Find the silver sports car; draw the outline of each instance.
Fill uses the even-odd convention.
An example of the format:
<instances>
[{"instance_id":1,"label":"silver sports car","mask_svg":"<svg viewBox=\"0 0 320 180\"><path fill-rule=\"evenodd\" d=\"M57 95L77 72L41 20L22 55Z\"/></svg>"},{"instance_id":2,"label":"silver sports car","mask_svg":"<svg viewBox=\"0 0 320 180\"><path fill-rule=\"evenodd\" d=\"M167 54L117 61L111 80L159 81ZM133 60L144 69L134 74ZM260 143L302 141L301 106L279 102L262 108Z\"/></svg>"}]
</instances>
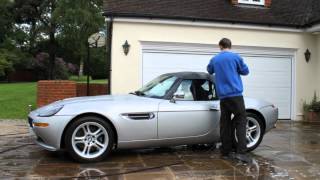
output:
<instances>
[{"instance_id":1,"label":"silver sports car","mask_svg":"<svg viewBox=\"0 0 320 180\"><path fill-rule=\"evenodd\" d=\"M219 118L220 114L219 101L216 96L215 89L214 77L205 73L187 72L180 72L161 75L140 89L127 95L111 95L73 98L61 100L40 108L30 113L28 118L30 126L37 138L35 142L46 149L52 151L66 149L75 160L82 162L93 162L103 160L114 149L155 147L168 146L202 144L208 144L219 142ZM278 117L278 110L273 104L260 100L245 98L245 102L247 113L247 146L249 151L254 150L261 142L265 133L274 127Z\"/></svg>"}]
</instances>

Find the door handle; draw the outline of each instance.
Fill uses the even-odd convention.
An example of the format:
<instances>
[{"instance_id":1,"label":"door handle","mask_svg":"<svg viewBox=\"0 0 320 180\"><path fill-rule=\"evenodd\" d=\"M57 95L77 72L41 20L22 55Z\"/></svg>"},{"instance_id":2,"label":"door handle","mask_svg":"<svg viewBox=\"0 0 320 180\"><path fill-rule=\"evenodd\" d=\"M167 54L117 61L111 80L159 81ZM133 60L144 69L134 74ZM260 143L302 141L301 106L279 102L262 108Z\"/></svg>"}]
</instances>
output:
<instances>
[{"instance_id":1,"label":"door handle","mask_svg":"<svg viewBox=\"0 0 320 180\"><path fill-rule=\"evenodd\" d=\"M210 107L210 111L220 111L220 109L218 105L214 105Z\"/></svg>"}]
</instances>

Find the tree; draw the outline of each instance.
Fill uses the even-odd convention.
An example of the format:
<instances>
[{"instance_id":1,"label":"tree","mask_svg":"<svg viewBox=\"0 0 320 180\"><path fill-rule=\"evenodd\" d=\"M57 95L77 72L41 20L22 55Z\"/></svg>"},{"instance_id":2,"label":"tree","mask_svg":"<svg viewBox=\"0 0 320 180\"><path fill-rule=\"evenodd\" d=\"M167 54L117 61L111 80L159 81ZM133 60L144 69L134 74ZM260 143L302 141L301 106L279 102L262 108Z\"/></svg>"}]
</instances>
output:
<instances>
[{"instance_id":1,"label":"tree","mask_svg":"<svg viewBox=\"0 0 320 180\"><path fill-rule=\"evenodd\" d=\"M16 61L18 61L19 57L13 52L6 49L0 49L0 76L7 76L10 72L14 71L14 70L13 66Z\"/></svg>"},{"instance_id":2,"label":"tree","mask_svg":"<svg viewBox=\"0 0 320 180\"><path fill-rule=\"evenodd\" d=\"M59 42L68 42L67 44L72 47L75 52L73 58L78 58L82 63L85 57L86 40L90 34L98 31L104 24L104 19L101 13L102 9L103 0L79 0L75 1L67 0L16 0L14 8L16 16L15 18L17 23L22 24L29 24L29 52L34 53L40 50L35 48L35 44L39 44L38 39L42 42L47 41L46 50L49 54L50 64L49 80L54 78L54 71L56 56L59 51L59 48L70 49L63 44L59 44ZM41 51L45 51L42 48ZM61 54L65 56L65 53Z\"/></svg>"},{"instance_id":3,"label":"tree","mask_svg":"<svg viewBox=\"0 0 320 180\"><path fill-rule=\"evenodd\" d=\"M8 74L14 70L16 65L21 65L20 63L26 56L20 49L16 47L20 40L18 39L23 38L24 34L20 31L15 28L14 20L11 14L11 12L13 8L13 2L8 0L1 0L0 3L0 58L0 77L7 77Z\"/></svg>"},{"instance_id":4,"label":"tree","mask_svg":"<svg viewBox=\"0 0 320 180\"><path fill-rule=\"evenodd\" d=\"M1 0L0 3L0 38L0 44L2 44L5 40L8 35L12 32L12 27L14 23L14 22L10 14L10 9L12 5L9 0Z\"/></svg>"},{"instance_id":5,"label":"tree","mask_svg":"<svg viewBox=\"0 0 320 180\"><path fill-rule=\"evenodd\" d=\"M56 9L54 17L56 18L56 22L60 25L61 29L61 34L59 34L60 43L63 49L71 51L74 59L78 60L77 64L82 67L81 64L83 64L86 57L87 40L90 35L98 31L104 27L104 18L101 13L102 12L103 0L78 0L76 4L74 1L66 0L60 0ZM97 54L102 54L101 58L105 58L101 52Z\"/></svg>"}]
</instances>

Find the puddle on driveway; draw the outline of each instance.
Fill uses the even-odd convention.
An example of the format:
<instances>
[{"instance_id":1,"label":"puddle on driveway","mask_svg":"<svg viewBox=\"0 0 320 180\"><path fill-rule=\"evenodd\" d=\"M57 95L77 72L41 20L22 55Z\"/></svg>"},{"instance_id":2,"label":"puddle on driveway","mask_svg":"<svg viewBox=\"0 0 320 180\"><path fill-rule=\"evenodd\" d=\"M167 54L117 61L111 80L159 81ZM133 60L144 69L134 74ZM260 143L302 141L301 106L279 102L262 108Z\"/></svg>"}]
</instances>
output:
<instances>
[{"instance_id":1,"label":"puddle on driveway","mask_svg":"<svg viewBox=\"0 0 320 180\"><path fill-rule=\"evenodd\" d=\"M121 150L113 152L109 158L102 162L90 164L82 164L72 161L66 152L50 152L43 150L36 145L30 145L6 152L0 154L0 177L6 179L22 178L29 179L33 178L38 179L43 177L61 179L68 179L71 177L75 179L87 178L90 179L123 179L127 180L160 179L320 179L320 132L318 131L320 125L308 125L288 123L280 123L277 128L268 133L265 137L262 144L251 154L254 159L254 163L245 165L234 161L221 160L218 149L210 147L192 148L184 146L177 147L133 150ZM31 142L30 136L26 135L1 136L0 132L0 153L4 150ZM26 132L26 128L22 128L22 123L15 123L10 126L11 130L10 133L21 133Z\"/></svg>"}]
</instances>

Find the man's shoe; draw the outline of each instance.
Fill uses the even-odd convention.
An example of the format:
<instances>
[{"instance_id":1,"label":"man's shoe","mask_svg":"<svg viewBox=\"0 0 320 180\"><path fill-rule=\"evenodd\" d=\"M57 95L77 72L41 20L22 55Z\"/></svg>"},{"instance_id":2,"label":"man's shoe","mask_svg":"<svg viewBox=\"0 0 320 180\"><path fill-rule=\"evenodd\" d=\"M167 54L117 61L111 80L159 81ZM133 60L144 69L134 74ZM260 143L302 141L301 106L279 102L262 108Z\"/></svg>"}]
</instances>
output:
<instances>
[{"instance_id":1,"label":"man's shoe","mask_svg":"<svg viewBox=\"0 0 320 180\"><path fill-rule=\"evenodd\" d=\"M250 164L254 161L252 159L249 155L245 154L242 154L236 153L234 156L234 158L244 163Z\"/></svg>"}]
</instances>

